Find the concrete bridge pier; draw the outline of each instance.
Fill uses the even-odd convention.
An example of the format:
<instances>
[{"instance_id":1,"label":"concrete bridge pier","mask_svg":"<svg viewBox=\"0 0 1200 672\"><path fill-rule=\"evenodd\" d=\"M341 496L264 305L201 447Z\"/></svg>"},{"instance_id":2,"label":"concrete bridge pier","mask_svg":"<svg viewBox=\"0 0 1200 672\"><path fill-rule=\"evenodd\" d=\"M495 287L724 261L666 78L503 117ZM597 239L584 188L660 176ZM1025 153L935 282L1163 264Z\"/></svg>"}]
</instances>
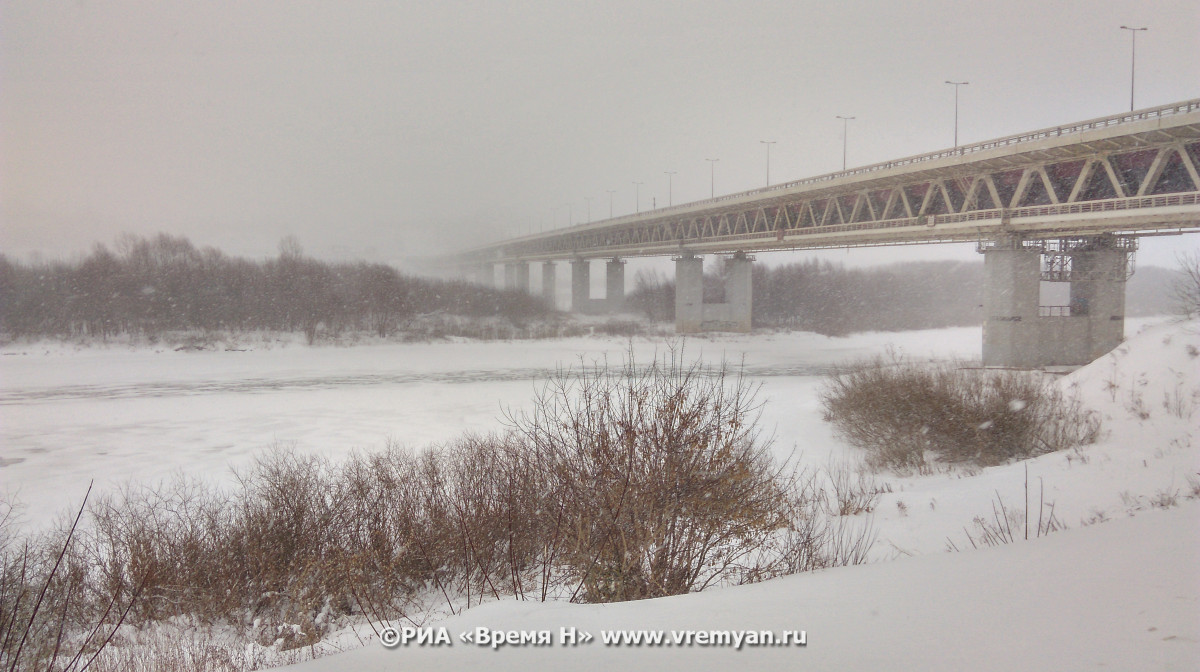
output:
<instances>
[{"instance_id":1,"label":"concrete bridge pier","mask_svg":"<svg viewBox=\"0 0 1200 672\"><path fill-rule=\"evenodd\" d=\"M985 263L984 318L982 357L984 366L1027 368L1084 365L1109 352L1124 340L1125 283L1128 273L1128 255L1136 247L1133 240L1104 235L1054 241L1024 241L1014 238L996 242L983 248ZM1066 306L1040 306L1041 281L1069 283L1070 303ZM1044 254L1046 259L1045 270L1041 267Z\"/></svg>"},{"instance_id":2,"label":"concrete bridge pier","mask_svg":"<svg viewBox=\"0 0 1200 672\"><path fill-rule=\"evenodd\" d=\"M675 331L681 334L702 332L703 318L703 293L702 258L689 254L675 259Z\"/></svg>"},{"instance_id":3,"label":"concrete bridge pier","mask_svg":"<svg viewBox=\"0 0 1200 672\"><path fill-rule=\"evenodd\" d=\"M1029 367L1038 366L1039 354L1038 341L1039 333L1038 325L1041 271L1041 249L1024 247L1018 238L995 243L984 250L985 266L984 312L982 355L983 366Z\"/></svg>"},{"instance_id":4,"label":"concrete bridge pier","mask_svg":"<svg viewBox=\"0 0 1200 672\"><path fill-rule=\"evenodd\" d=\"M624 271L625 261L618 258L614 258L606 263L606 296L602 299L590 299L590 259L575 259L571 261L572 276L571 311L582 314L591 314L620 313L624 308L625 294Z\"/></svg>"},{"instance_id":5,"label":"concrete bridge pier","mask_svg":"<svg viewBox=\"0 0 1200 672\"><path fill-rule=\"evenodd\" d=\"M589 312L590 280L590 260L584 259L571 259L571 311L580 314L585 314Z\"/></svg>"},{"instance_id":6,"label":"concrete bridge pier","mask_svg":"<svg viewBox=\"0 0 1200 672\"><path fill-rule=\"evenodd\" d=\"M552 308L556 308L556 264L551 261L546 261L542 263L542 287L541 296Z\"/></svg>"},{"instance_id":7,"label":"concrete bridge pier","mask_svg":"<svg viewBox=\"0 0 1200 672\"><path fill-rule=\"evenodd\" d=\"M701 258L689 254L676 258L676 289L675 300L677 333L697 333L705 331L725 331L747 333L751 332L752 304L752 258L740 252L726 259L725 301L721 303L705 303L703 299L703 263Z\"/></svg>"},{"instance_id":8,"label":"concrete bridge pier","mask_svg":"<svg viewBox=\"0 0 1200 672\"><path fill-rule=\"evenodd\" d=\"M606 263L606 284L605 311L611 314L623 312L625 299L625 261L615 257Z\"/></svg>"},{"instance_id":9,"label":"concrete bridge pier","mask_svg":"<svg viewBox=\"0 0 1200 672\"><path fill-rule=\"evenodd\" d=\"M529 291L529 266L528 262L509 262L504 265L504 288L510 290Z\"/></svg>"},{"instance_id":10,"label":"concrete bridge pier","mask_svg":"<svg viewBox=\"0 0 1200 672\"><path fill-rule=\"evenodd\" d=\"M1125 285L1128 274L1126 251L1118 247L1115 238L1108 236L1096 239L1096 243L1085 245L1071 252L1070 295L1070 316L1079 323L1075 330L1081 333L1069 335L1082 342L1078 353L1072 353L1077 364L1090 362L1117 347L1124 339Z\"/></svg>"}]
</instances>

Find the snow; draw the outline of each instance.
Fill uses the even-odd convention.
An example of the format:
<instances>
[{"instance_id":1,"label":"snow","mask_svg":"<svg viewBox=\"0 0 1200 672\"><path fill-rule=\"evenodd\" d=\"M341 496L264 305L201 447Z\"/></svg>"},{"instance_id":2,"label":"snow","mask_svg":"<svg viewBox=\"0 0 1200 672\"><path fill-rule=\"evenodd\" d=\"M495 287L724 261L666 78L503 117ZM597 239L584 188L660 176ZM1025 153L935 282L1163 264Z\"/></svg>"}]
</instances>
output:
<instances>
[{"instance_id":1,"label":"snow","mask_svg":"<svg viewBox=\"0 0 1200 672\"><path fill-rule=\"evenodd\" d=\"M879 535L870 564L660 600L597 606L506 601L483 605L442 621L455 638L454 647L368 647L299 665L296 669L445 669L484 665L491 669L721 668L804 669L1200 669L1200 507L1193 494L1200 485L1200 322L1128 321L1129 340L1116 351L1056 381L1104 421L1101 441L1081 449L987 469L916 476L876 475L883 492L871 517ZM580 338L530 342L377 344L343 348L260 341L239 352L31 344L0 347L0 490L19 496L30 525L42 525L79 499L93 477L100 492L130 480L146 483L178 472L220 482L272 444L333 457L381 449L389 439L414 448L502 427L502 411L525 408L541 380L557 368L602 358L618 363L628 348L643 362L672 345L663 339ZM981 330L974 328L828 338L804 333L712 336L685 340L686 358L743 365L765 401L762 423L778 454L817 470L858 458L834 438L816 399L823 371L838 363L893 348L906 356L978 359ZM763 648L557 646L488 650L461 643L458 632L479 626L503 630L578 628L592 632L620 629L726 630L742 628L807 631L807 647ZM945 553L948 543L967 549L976 516L990 517L998 501L1014 514L1046 504L1069 529L998 548Z\"/></svg>"},{"instance_id":2,"label":"snow","mask_svg":"<svg viewBox=\"0 0 1200 672\"><path fill-rule=\"evenodd\" d=\"M407 646L389 650L376 645L286 668L299 671L488 669L493 670L731 670L1019 670L1196 670L1200 660L1200 587L1196 573L1200 558L1195 525L1200 519L1200 504L1193 502L1179 508L1051 536L1038 541L964 553L939 554L793 576L750 586L712 590L679 597L605 605L542 604L510 601L487 604L441 622L455 640L452 647ZM458 633L481 627L506 630L550 630L557 641L560 627L574 627L599 638L602 630L805 630L806 647L755 648L606 646L597 641L576 646L504 647L499 650L462 643Z\"/></svg>"},{"instance_id":3,"label":"snow","mask_svg":"<svg viewBox=\"0 0 1200 672\"><path fill-rule=\"evenodd\" d=\"M814 462L823 463L834 448L814 398L819 374L835 363L876 352L888 344L920 356L977 355L980 333L978 328L892 334L867 334L844 340L804 333L755 336L719 336L681 341L658 339L583 338L542 341L380 344L351 347L310 347L291 342L261 341L238 345L243 351L176 351L170 348L80 347L54 343L12 344L0 350L0 491L19 497L29 524L39 525L77 504L93 478L100 493L129 481L154 482L179 473L229 483L231 468L243 467L264 450L277 444L332 457L381 448L390 440L414 449L449 440L466 431L485 432L500 429L504 410L519 410L530 403L538 386L558 368L606 358L618 366L629 347L642 362L672 346L685 348L686 358L745 365L747 373L764 384L764 427L777 434L780 452L790 453L798 437L819 437L798 447Z\"/></svg>"}]
</instances>

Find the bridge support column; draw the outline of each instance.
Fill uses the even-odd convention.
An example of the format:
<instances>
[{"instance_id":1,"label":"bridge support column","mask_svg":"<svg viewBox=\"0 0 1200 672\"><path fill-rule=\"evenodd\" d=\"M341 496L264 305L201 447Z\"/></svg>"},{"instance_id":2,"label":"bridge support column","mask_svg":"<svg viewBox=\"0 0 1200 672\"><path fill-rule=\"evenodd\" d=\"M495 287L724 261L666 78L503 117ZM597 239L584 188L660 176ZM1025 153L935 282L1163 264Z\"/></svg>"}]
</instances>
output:
<instances>
[{"instance_id":1,"label":"bridge support column","mask_svg":"<svg viewBox=\"0 0 1200 672\"><path fill-rule=\"evenodd\" d=\"M1124 337L1124 292L1128 269L1128 255L1136 247L1135 240L1104 236L1035 242L1034 246L1026 246L1018 240L1008 240L984 248L986 278L982 359L985 366L1028 368L1087 364L1116 347ZM1040 283L1044 281L1070 283L1070 305L1040 307ZM1043 273L1040 262L1044 253L1049 261Z\"/></svg>"},{"instance_id":2,"label":"bridge support column","mask_svg":"<svg viewBox=\"0 0 1200 672\"><path fill-rule=\"evenodd\" d=\"M681 334L702 332L703 312L703 259L689 254L675 259L675 331Z\"/></svg>"},{"instance_id":3,"label":"bridge support column","mask_svg":"<svg viewBox=\"0 0 1200 672\"><path fill-rule=\"evenodd\" d=\"M551 261L546 261L542 263L542 289L541 296L552 308L556 308L556 264Z\"/></svg>"},{"instance_id":4,"label":"bridge support column","mask_svg":"<svg viewBox=\"0 0 1200 672\"><path fill-rule=\"evenodd\" d=\"M609 313L619 313L623 311L625 298L625 262L616 257L606 263L606 287L605 310Z\"/></svg>"},{"instance_id":5,"label":"bridge support column","mask_svg":"<svg viewBox=\"0 0 1200 672\"><path fill-rule=\"evenodd\" d=\"M752 258L740 252L726 260L725 303L704 303L703 298L703 264L701 258L691 255L676 258L675 307L677 333L695 333L707 331L724 331L749 333L751 329L752 305Z\"/></svg>"},{"instance_id":6,"label":"bridge support column","mask_svg":"<svg viewBox=\"0 0 1200 672\"><path fill-rule=\"evenodd\" d=\"M572 259L571 264L571 308L572 312L583 314L588 312L588 304L590 293L590 261L586 259Z\"/></svg>"},{"instance_id":7,"label":"bridge support column","mask_svg":"<svg viewBox=\"0 0 1200 672\"><path fill-rule=\"evenodd\" d=\"M528 262L509 262L504 265L504 288L511 290L515 289L526 292L529 292L529 267Z\"/></svg>"},{"instance_id":8,"label":"bridge support column","mask_svg":"<svg viewBox=\"0 0 1200 672\"><path fill-rule=\"evenodd\" d=\"M746 333L751 333L752 327L752 259L740 252L726 260L725 296L728 307L728 323L723 330Z\"/></svg>"},{"instance_id":9,"label":"bridge support column","mask_svg":"<svg viewBox=\"0 0 1200 672\"><path fill-rule=\"evenodd\" d=\"M1071 255L1070 296L1070 315L1082 323L1077 358L1083 359L1080 363L1090 362L1117 347L1124 339L1125 283L1127 275L1126 254L1111 243L1115 238L1099 238L1097 245L1078 250Z\"/></svg>"},{"instance_id":10,"label":"bridge support column","mask_svg":"<svg viewBox=\"0 0 1200 672\"><path fill-rule=\"evenodd\" d=\"M491 264L482 264L474 269L473 275L473 279L477 282L487 287L495 287L495 279L494 266Z\"/></svg>"},{"instance_id":11,"label":"bridge support column","mask_svg":"<svg viewBox=\"0 0 1200 672\"><path fill-rule=\"evenodd\" d=\"M984 314L982 361L984 366L1029 367L1038 366L1038 324L1041 269L1041 250L1023 247L1015 238L984 250L985 265Z\"/></svg>"}]
</instances>

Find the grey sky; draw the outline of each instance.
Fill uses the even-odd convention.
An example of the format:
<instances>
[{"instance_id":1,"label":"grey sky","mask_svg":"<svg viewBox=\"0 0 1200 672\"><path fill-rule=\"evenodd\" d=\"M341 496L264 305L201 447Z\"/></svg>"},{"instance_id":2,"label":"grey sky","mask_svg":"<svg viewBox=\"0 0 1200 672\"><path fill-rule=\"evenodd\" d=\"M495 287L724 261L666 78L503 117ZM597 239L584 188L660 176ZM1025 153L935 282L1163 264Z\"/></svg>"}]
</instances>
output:
<instances>
[{"instance_id":1,"label":"grey sky","mask_svg":"<svg viewBox=\"0 0 1200 672\"><path fill-rule=\"evenodd\" d=\"M953 90L944 79L970 80L960 93L962 143L1128 110L1130 37L1120 24L1150 27L1138 36L1137 105L1141 108L1200 96L1200 5L1193 0L831 2L303 2L299 1L175 2L4 0L0 5L0 246L9 254L69 255L128 231L145 235L166 230L237 254L272 255L281 236L294 235L316 256L385 260L483 242L503 233L584 221L608 215L611 189L614 215L635 210L634 181L641 181L641 209L666 204L670 170L675 203L709 196L711 158L716 158L716 192L725 193L764 184L766 153L760 140L772 140L771 180L782 181L839 169L842 156L841 114L858 117L849 124L849 164L865 164L948 147L953 141ZM1196 235L1145 242L1139 262L1169 265L1175 249L1200 247ZM923 246L921 250L841 253L876 260L960 253Z\"/></svg>"}]
</instances>

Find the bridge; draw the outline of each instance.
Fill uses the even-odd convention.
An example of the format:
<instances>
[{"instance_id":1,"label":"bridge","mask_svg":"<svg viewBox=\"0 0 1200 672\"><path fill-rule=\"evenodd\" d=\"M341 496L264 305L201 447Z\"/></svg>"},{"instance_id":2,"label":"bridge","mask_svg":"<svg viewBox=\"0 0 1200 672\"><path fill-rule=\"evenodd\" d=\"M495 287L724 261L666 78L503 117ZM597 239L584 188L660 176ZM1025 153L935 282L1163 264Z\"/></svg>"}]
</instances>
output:
<instances>
[{"instance_id":1,"label":"bridge","mask_svg":"<svg viewBox=\"0 0 1200 672\"><path fill-rule=\"evenodd\" d=\"M490 283L496 264L504 264L505 286L529 290L529 262L542 262L542 294L554 300L555 261L572 261L572 311L615 312L623 307L625 257L673 255L676 265L676 330L683 333L711 330L749 331L752 300L750 272L753 252L970 241L984 254L986 279L983 364L1022 367L1086 363L1112 349L1124 338L1124 288L1138 236L1200 232L1200 98L1178 103L1054 127L694 202L511 239L465 251L452 260L462 270ZM716 305L702 301L702 254L730 255L725 264L726 301ZM1040 281L1070 283L1069 306L1040 306ZM606 259L606 299L589 299L591 259Z\"/></svg>"}]
</instances>

